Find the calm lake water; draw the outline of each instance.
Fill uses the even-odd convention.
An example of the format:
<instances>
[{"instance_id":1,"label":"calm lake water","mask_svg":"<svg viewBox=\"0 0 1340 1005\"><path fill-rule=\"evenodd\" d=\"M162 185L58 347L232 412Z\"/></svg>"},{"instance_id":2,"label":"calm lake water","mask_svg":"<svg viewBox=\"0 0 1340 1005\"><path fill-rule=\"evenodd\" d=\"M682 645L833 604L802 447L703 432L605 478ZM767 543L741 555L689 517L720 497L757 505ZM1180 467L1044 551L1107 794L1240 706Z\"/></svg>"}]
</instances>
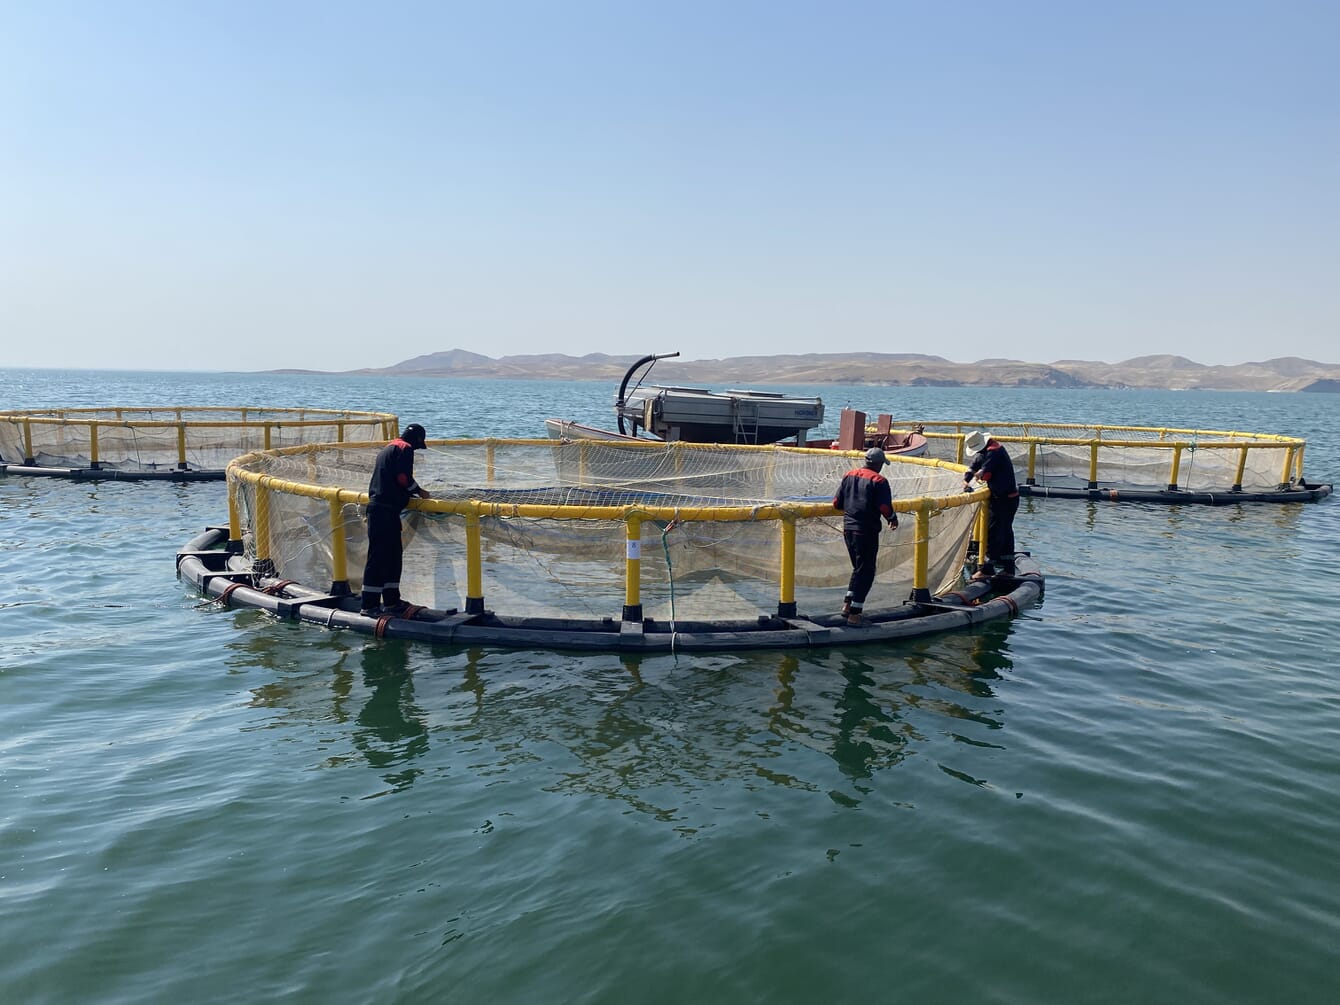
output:
<instances>
[{"instance_id":1,"label":"calm lake water","mask_svg":"<svg viewBox=\"0 0 1340 1005\"><path fill-rule=\"evenodd\" d=\"M174 551L205 526L227 520L225 487L0 477L0 984L5 1002L1216 1002L1340 1001L1340 692L1334 652L1340 503L1190 507L1025 499L1015 530L1049 575L1044 604L1006 626L858 650L647 657L420 647L207 606L174 578ZM546 415L607 424L614 388L606 383L0 370L0 408L91 405L276 405L390 410L434 436L540 436ZM1310 480L1340 478L1340 396L821 387L790 388L823 397L833 423L842 404L930 419L1085 421L1305 435Z\"/></svg>"}]
</instances>

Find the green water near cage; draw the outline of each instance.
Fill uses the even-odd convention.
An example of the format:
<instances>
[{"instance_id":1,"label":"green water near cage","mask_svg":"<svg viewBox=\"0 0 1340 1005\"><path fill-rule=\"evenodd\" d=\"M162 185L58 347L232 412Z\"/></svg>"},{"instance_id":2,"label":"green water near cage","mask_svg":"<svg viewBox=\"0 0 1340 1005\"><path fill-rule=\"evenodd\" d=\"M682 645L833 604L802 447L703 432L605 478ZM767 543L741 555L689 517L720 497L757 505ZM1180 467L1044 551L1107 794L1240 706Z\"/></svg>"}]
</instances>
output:
<instances>
[{"instance_id":1,"label":"green water near cage","mask_svg":"<svg viewBox=\"0 0 1340 1005\"><path fill-rule=\"evenodd\" d=\"M650 657L440 649L385 642L205 605L173 578L175 549L227 513L222 484L81 483L8 477L0 491L0 983L7 1001L821 1001L1333 1001L1340 918L1338 870L1340 688L1330 651L1340 527L1338 504L1210 508L1025 500L1015 527L1050 575L1044 604L1011 624L858 651ZM433 435L538 435L547 415L604 423L612 391L603 384L3 371L3 406L252 402L392 410ZM1310 479L1340 476L1335 396L1000 390L984 416L980 390L818 387L833 416L843 404L931 418L992 416L1254 430L1307 436Z\"/></svg>"}]
</instances>

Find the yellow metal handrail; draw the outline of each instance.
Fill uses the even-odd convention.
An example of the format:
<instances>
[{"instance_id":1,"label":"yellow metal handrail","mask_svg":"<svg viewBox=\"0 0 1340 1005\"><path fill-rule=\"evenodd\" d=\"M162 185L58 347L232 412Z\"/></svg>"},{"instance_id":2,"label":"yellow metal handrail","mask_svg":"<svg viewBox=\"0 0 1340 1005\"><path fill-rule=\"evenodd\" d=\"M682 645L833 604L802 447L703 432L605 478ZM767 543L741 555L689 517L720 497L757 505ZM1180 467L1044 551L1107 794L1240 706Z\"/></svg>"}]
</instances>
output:
<instances>
[{"instance_id":1,"label":"yellow metal handrail","mask_svg":"<svg viewBox=\"0 0 1340 1005\"><path fill-rule=\"evenodd\" d=\"M412 499L408 508L422 512L463 516L466 523L467 613L483 613L484 607L480 521L484 517L525 517L565 520L610 520L624 523L625 588L624 621L641 620L641 526L644 521L717 522L778 521L781 529L778 559L779 610L794 614L795 560L795 520L834 517L839 513L830 502L731 506L659 506L642 504L592 505L506 503L478 500ZM255 486L257 499L254 549L258 563L271 561L269 494L275 492L327 501L332 538L343 534L342 506L346 504L368 505L367 492L308 484L249 470L245 466L262 459L316 452L324 448L317 443L246 454L231 461L227 469L230 509L230 550L241 550L241 528L234 484L240 482ZM972 492L894 500L894 511L916 515L913 548L913 588L918 598L929 599L930 516L936 512L970 505L980 507L976 521L981 547L985 547L984 523L988 492L983 486ZM429 441L432 446L508 445L562 447L562 442L546 438L505 440L491 438ZM963 472L964 466L936 459L898 458L892 463L925 466ZM342 538L333 571L334 580L348 584ZM719 444L676 444L676 449L720 449ZM665 444L647 440L647 446L620 444L631 449L665 449ZM740 445L731 449L773 451L777 447ZM370 441L343 446L376 448L384 444ZM832 457L831 450L809 451Z\"/></svg>"}]
</instances>

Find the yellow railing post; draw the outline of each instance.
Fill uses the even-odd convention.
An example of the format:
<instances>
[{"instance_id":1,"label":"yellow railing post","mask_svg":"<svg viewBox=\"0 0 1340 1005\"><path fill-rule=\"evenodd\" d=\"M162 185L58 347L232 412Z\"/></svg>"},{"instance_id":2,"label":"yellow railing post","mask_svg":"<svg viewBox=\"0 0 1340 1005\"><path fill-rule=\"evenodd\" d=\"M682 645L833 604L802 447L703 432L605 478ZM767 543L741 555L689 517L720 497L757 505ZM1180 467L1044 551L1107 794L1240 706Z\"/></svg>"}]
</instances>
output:
<instances>
[{"instance_id":1,"label":"yellow railing post","mask_svg":"<svg viewBox=\"0 0 1340 1005\"><path fill-rule=\"evenodd\" d=\"M487 442L486 449L486 483L492 485L495 480L496 443L491 437Z\"/></svg>"},{"instance_id":2,"label":"yellow railing post","mask_svg":"<svg viewBox=\"0 0 1340 1005\"><path fill-rule=\"evenodd\" d=\"M466 614L484 614L484 600L482 582L482 557L480 515L475 509L465 514L466 531L467 584Z\"/></svg>"},{"instance_id":3,"label":"yellow railing post","mask_svg":"<svg viewBox=\"0 0 1340 1005\"><path fill-rule=\"evenodd\" d=\"M252 565L255 576L259 578L275 575L276 569L270 554L271 545L270 538L270 526L271 522L269 476L264 476L256 482L256 501L255 554Z\"/></svg>"},{"instance_id":4,"label":"yellow railing post","mask_svg":"<svg viewBox=\"0 0 1340 1005\"><path fill-rule=\"evenodd\" d=\"M99 432L99 424L97 420L90 420L90 469L99 469L100 465L98 436Z\"/></svg>"},{"instance_id":5,"label":"yellow railing post","mask_svg":"<svg viewBox=\"0 0 1340 1005\"><path fill-rule=\"evenodd\" d=\"M264 423L263 443L263 447L266 451L272 449L272 424L268 421Z\"/></svg>"},{"instance_id":6,"label":"yellow railing post","mask_svg":"<svg viewBox=\"0 0 1340 1005\"><path fill-rule=\"evenodd\" d=\"M346 543L343 516L343 509L338 492L329 499L329 508L332 550L332 582L328 592L335 596L346 596L351 592L348 580Z\"/></svg>"},{"instance_id":7,"label":"yellow railing post","mask_svg":"<svg viewBox=\"0 0 1340 1005\"><path fill-rule=\"evenodd\" d=\"M978 566L984 565L988 559L987 542L987 537L989 522L989 498L982 501L977 513L975 534L978 545Z\"/></svg>"},{"instance_id":8,"label":"yellow railing post","mask_svg":"<svg viewBox=\"0 0 1340 1005\"><path fill-rule=\"evenodd\" d=\"M1287 447L1285 460L1281 474L1279 488L1282 489L1287 489L1289 485L1291 470L1294 464L1295 452L1297 448L1297 444L1291 444Z\"/></svg>"},{"instance_id":9,"label":"yellow railing post","mask_svg":"<svg viewBox=\"0 0 1340 1005\"><path fill-rule=\"evenodd\" d=\"M928 585L929 567L930 515L933 501L927 498L917 499L914 521L913 562L913 600L920 603L930 601L931 597Z\"/></svg>"},{"instance_id":10,"label":"yellow railing post","mask_svg":"<svg viewBox=\"0 0 1340 1005\"><path fill-rule=\"evenodd\" d=\"M780 568L780 582L778 612L778 618L793 618L796 614L795 589L796 535L795 517L783 515L780 521L781 537Z\"/></svg>"},{"instance_id":11,"label":"yellow railing post","mask_svg":"<svg viewBox=\"0 0 1340 1005\"><path fill-rule=\"evenodd\" d=\"M641 521L641 516L632 512L626 516L625 599L622 615L622 621L639 623L643 620L642 607L640 601Z\"/></svg>"},{"instance_id":12,"label":"yellow railing post","mask_svg":"<svg viewBox=\"0 0 1340 1005\"><path fill-rule=\"evenodd\" d=\"M240 483L240 479L232 477L231 473L227 480L228 494L229 530L229 540L227 546L227 552L239 555L243 550L240 515L237 494Z\"/></svg>"},{"instance_id":13,"label":"yellow railing post","mask_svg":"<svg viewBox=\"0 0 1340 1005\"><path fill-rule=\"evenodd\" d=\"M1098 456L1100 443L1100 439L1095 439L1090 442L1090 462L1088 488L1093 489L1098 488Z\"/></svg>"},{"instance_id":14,"label":"yellow railing post","mask_svg":"<svg viewBox=\"0 0 1340 1005\"><path fill-rule=\"evenodd\" d=\"M1248 456L1249 446L1245 444L1240 448L1238 462L1236 468L1232 491L1241 491L1244 474Z\"/></svg>"},{"instance_id":15,"label":"yellow railing post","mask_svg":"<svg viewBox=\"0 0 1340 1005\"><path fill-rule=\"evenodd\" d=\"M1027 485L1036 485L1036 464L1037 440L1030 438L1029 447L1026 482Z\"/></svg>"},{"instance_id":16,"label":"yellow railing post","mask_svg":"<svg viewBox=\"0 0 1340 1005\"><path fill-rule=\"evenodd\" d=\"M186 427L185 423L180 421L180 414L178 415L177 432L178 462L177 466L179 470L187 470L186 447Z\"/></svg>"},{"instance_id":17,"label":"yellow railing post","mask_svg":"<svg viewBox=\"0 0 1340 1005\"><path fill-rule=\"evenodd\" d=\"M24 417L23 422L25 453L25 458L24 463L28 465L33 465L36 463L35 456L33 452L32 439L31 420Z\"/></svg>"},{"instance_id":18,"label":"yellow railing post","mask_svg":"<svg viewBox=\"0 0 1340 1005\"><path fill-rule=\"evenodd\" d=\"M1173 445L1172 450L1172 459L1169 480L1167 487L1168 491L1178 491L1179 485L1180 462L1184 444L1178 442Z\"/></svg>"},{"instance_id":19,"label":"yellow railing post","mask_svg":"<svg viewBox=\"0 0 1340 1005\"><path fill-rule=\"evenodd\" d=\"M1300 486L1304 484L1303 467L1305 444L1298 444L1296 451L1296 478L1297 482Z\"/></svg>"}]
</instances>

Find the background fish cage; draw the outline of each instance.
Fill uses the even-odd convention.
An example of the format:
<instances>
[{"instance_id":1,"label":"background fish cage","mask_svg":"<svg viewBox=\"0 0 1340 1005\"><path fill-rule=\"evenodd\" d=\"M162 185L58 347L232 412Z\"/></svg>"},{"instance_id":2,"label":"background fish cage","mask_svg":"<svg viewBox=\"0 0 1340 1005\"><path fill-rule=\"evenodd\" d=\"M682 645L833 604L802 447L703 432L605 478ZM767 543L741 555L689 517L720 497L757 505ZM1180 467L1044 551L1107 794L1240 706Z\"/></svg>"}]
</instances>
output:
<instances>
[{"instance_id":1,"label":"background fish cage","mask_svg":"<svg viewBox=\"0 0 1340 1005\"><path fill-rule=\"evenodd\" d=\"M896 427L922 427L929 442L927 455L964 463L969 459L963 440L974 429L987 430L1010 451L1022 494L1197 502L1238 501L1295 501L1318 498L1331 488L1307 483L1303 474L1305 440L1296 437L1248 432L1089 424L896 420Z\"/></svg>"},{"instance_id":2,"label":"background fish cage","mask_svg":"<svg viewBox=\"0 0 1340 1005\"><path fill-rule=\"evenodd\" d=\"M229 460L249 452L315 442L363 441L394 436L398 429L398 416L389 413L311 408L184 406L45 409L0 412L0 462L12 473L65 475L73 477L208 478L222 480Z\"/></svg>"}]
</instances>

